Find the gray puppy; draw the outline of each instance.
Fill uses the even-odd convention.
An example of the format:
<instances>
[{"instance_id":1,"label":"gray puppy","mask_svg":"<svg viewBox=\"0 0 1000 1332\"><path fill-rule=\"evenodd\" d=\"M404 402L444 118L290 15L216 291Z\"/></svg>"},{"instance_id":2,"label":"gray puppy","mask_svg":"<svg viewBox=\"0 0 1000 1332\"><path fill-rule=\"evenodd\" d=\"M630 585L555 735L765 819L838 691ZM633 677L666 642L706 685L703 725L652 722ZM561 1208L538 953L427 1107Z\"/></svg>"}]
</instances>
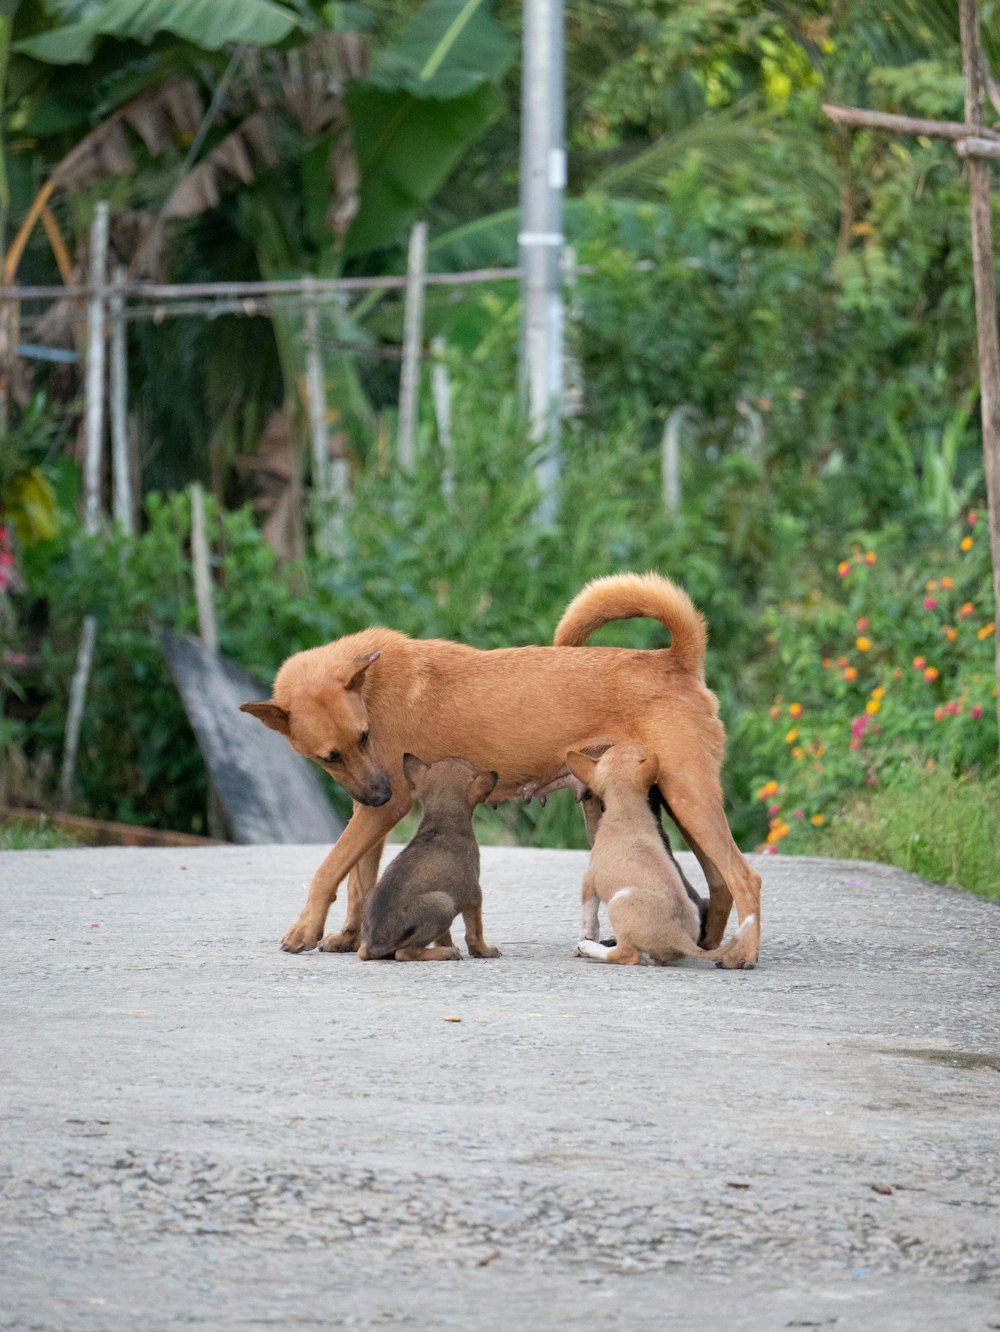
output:
<instances>
[{"instance_id":1,"label":"gray puppy","mask_svg":"<svg viewBox=\"0 0 1000 1332\"><path fill-rule=\"evenodd\" d=\"M458 960L462 955L451 939L450 926L460 912L463 917L469 954L475 957L497 957L500 950L485 944L482 927L479 849L472 828L472 810L489 796L497 782L497 772L477 771L461 758L445 758L429 766L411 754L404 755L404 776L422 804L422 819L416 834L387 868L365 901L358 957L363 960L392 957L401 961Z\"/></svg>"}]
</instances>

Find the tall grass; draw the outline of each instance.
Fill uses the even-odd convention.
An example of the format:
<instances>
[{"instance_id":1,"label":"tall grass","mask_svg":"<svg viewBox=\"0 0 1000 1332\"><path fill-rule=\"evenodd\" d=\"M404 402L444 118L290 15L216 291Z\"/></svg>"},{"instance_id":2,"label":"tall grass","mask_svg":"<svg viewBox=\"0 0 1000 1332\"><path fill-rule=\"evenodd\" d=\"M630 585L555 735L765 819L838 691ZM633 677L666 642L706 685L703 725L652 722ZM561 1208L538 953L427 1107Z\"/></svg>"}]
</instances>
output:
<instances>
[{"instance_id":1,"label":"tall grass","mask_svg":"<svg viewBox=\"0 0 1000 1332\"><path fill-rule=\"evenodd\" d=\"M916 766L901 769L882 790L858 798L844 807L832 827L817 837L815 850L822 855L873 860L893 864L929 880L958 886L978 895L1000 901L1000 778L954 777L940 768L928 769Z\"/></svg>"}]
</instances>

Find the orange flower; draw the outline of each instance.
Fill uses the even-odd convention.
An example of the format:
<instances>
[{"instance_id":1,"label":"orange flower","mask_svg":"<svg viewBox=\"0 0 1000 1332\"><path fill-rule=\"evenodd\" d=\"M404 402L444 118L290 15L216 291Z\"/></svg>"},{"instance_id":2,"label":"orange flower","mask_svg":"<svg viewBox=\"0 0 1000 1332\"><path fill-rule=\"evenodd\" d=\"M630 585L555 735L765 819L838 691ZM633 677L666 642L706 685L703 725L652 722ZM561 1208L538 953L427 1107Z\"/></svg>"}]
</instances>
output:
<instances>
[{"instance_id":1,"label":"orange flower","mask_svg":"<svg viewBox=\"0 0 1000 1332\"><path fill-rule=\"evenodd\" d=\"M803 711L802 704L795 702L790 705L788 710L789 712L789 716L796 719L802 716Z\"/></svg>"},{"instance_id":2,"label":"orange flower","mask_svg":"<svg viewBox=\"0 0 1000 1332\"><path fill-rule=\"evenodd\" d=\"M772 719L776 719L780 717L781 711L779 706L776 704L769 709L769 714Z\"/></svg>"},{"instance_id":3,"label":"orange flower","mask_svg":"<svg viewBox=\"0 0 1000 1332\"><path fill-rule=\"evenodd\" d=\"M954 642L957 638L957 630L951 626L943 626L941 631L948 642Z\"/></svg>"},{"instance_id":4,"label":"orange flower","mask_svg":"<svg viewBox=\"0 0 1000 1332\"><path fill-rule=\"evenodd\" d=\"M786 743L792 744L798 739L798 732L796 728L792 728L787 733L785 737Z\"/></svg>"},{"instance_id":5,"label":"orange flower","mask_svg":"<svg viewBox=\"0 0 1000 1332\"><path fill-rule=\"evenodd\" d=\"M791 754L794 760L799 761L803 760L805 757L805 750L800 746L796 746L791 750Z\"/></svg>"},{"instance_id":6,"label":"orange flower","mask_svg":"<svg viewBox=\"0 0 1000 1332\"><path fill-rule=\"evenodd\" d=\"M926 681L931 682L935 681L939 677L939 672L937 668L933 666L928 666L923 672L923 676Z\"/></svg>"},{"instance_id":7,"label":"orange flower","mask_svg":"<svg viewBox=\"0 0 1000 1332\"><path fill-rule=\"evenodd\" d=\"M773 795L777 794L779 788L777 781L770 780L761 787L757 794L758 799L766 799Z\"/></svg>"},{"instance_id":8,"label":"orange flower","mask_svg":"<svg viewBox=\"0 0 1000 1332\"><path fill-rule=\"evenodd\" d=\"M965 619L969 618L974 614L975 608L973 602L965 602L959 610L958 614L960 618Z\"/></svg>"},{"instance_id":9,"label":"orange flower","mask_svg":"<svg viewBox=\"0 0 1000 1332\"><path fill-rule=\"evenodd\" d=\"M971 550L974 544L973 537L966 535L960 543L960 548L963 552L967 552Z\"/></svg>"},{"instance_id":10,"label":"orange flower","mask_svg":"<svg viewBox=\"0 0 1000 1332\"><path fill-rule=\"evenodd\" d=\"M851 567L850 561L843 560L838 563L837 568L838 575L842 578L846 577L849 574Z\"/></svg>"},{"instance_id":11,"label":"orange flower","mask_svg":"<svg viewBox=\"0 0 1000 1332\"><path fill-rule=\"evenodd\" d=\"M825 815L821 813L817 813L810 817L810 822L816 827L822 826L825 822Z\"/></svg>"},{"instance_id":12,"label":"orange flower","mask_svg":"<svg viewBox=\"0 0 1000 1332\"><path fill-rule=\"evenodd\" d=\"M926 582L925 587L925 592L931 593L937 590L938 584L937 580L931 579Z\"/></svg>"},{"instance_id":13,"label":"orange flower","mask_svg":"<svg viewBox=\"0 0 1000 1332\"><path fill-rule=\"evenodd\" d=\"M872 692L871 697L876 700L880 700L884 697L886 692L885 688L881 686L877 686Z\"/></svg>"},{"instance_id":14,"label":"orange flower","mask_svg":"<svg viewBox=\"0 0 1000 1332\"><path fill-rule=\"evenodd\" d=\"M870 566L874 566L878 560L875 552L870 550L865 553L864 559L866 564Z\"/></svg>"},{"instance_id":15,"label":"orange flower","mask_svg":"<svg viewBox=\"0 0 1000 1332\"><path fill-rule=\"evenodd\" d=\"M945 710L941 707L937 707L934 712L934 721L941 721L945 715Z\"/></svg>"},{"instance_id":16,"label":"orange flower","mask_svg":"<svg viewBox=\"0 0 1000 1332\"><path fill-rule=\"evenodd\" d=\"M879 712L881 704L879 700L872 698L866 704L866 713L870 715L875 715Z\"/></svg>"},{"instance_id":17,"label":"orange flower","mask_svg":"<svg viewBox=\"0 0 1000 1332\"><path fill-rule=\"evenodd\" d=\"M980 628L977 635L980 640L984 640L995 632L995 623L992 622L985 625Z\"/></svg>"},{"instance_id":18,"label":"orange flower","mask_svg":"<svg viewBox=\"0 0 1000 1332\"><path fill-rule=\"evenodd\" d=\"M841 656L836 659L836 663L837 667L842 669L848 666L850 660L845 656Z\"/></svg>"},{"instance_id":19,"label":"orange flower","mask_svg":"<svg viewBox=\"0 0 1000 1332\"><path fill-rule=\"evenodd\" d=\"M949 576L944 576L940 581L940 585L942 589L950 590L954 588L954 580Z\"/></svg>"},{"instance_id":20,"label":"orange flower","mask_svg":"<svg viewBox=\"0 0 1000 1332\"><path fill-rule=\"evenodd\" d=\"M926 666L926 658L923 656L918 656L913 659L912 665L914 669L921 670Z\"/></svg>"},{"instance_id":21,"label":"orange flower","mask_svg":"<svg viewBox=\"0 0 1000 1332\"><path fill-rule=\"evenodd\" d=\"M852 666L848 666L843 672L843 678L849 682L856 681L858 672L856 668Z\"/></svg>"},{"instance_id":22,"label":"orange flower","mask_svg":"<svg viewBox=\"0 0 1000 1332\"><path fill-rule=\"evenodd\" d=\"M856 646L859 651L863 652L870 651L872 644L870 639L864 636L859 636L856 641Z\"/></svg>"}]
</instances>

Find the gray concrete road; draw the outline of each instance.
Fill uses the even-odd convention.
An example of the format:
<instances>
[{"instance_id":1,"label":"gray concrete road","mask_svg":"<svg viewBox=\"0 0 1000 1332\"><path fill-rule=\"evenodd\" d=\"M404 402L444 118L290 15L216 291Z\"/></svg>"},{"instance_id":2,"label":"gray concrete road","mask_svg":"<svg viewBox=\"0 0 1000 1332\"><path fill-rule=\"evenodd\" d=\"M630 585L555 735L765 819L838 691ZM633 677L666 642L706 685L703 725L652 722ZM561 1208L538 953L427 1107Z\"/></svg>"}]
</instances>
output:
<instances>
[{"instance_id":1,"label":"gray concrete road","mask_svg":"<svg viewBox=\"0 0 1000 1332\"><path fill-rule=\"evenodd\" d=\"M502 959L416 965L359 962L354 956L280 954L276 942L297 914L319 848L258 847L199 850L79 850L0 854L3 1023L0 1158L0 1327L44 1330L337 1328L763 1330L812 1327L908 1332L1000 1328L1000 908L880 866L764 858L764 954L756 972L728 974L693 962L670 968L613 968L573 958L583 853L488 849L483 852L486 939L504 949Z\"/></svg>"}]
</instances>

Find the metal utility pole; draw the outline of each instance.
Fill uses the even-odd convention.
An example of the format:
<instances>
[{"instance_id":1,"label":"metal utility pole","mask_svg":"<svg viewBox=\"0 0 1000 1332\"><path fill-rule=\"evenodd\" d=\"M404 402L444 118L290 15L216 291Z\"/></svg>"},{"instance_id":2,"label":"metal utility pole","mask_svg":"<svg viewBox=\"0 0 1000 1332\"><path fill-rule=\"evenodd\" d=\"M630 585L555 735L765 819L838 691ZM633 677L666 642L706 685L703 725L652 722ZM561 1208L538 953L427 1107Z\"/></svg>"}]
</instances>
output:
<instances>
[{"instance_id":1,"label":"metal utility pole","mask_svg":"<svg viewBox=\"0 0 1000 1332\"><path fill-rule=\"evenodd\" d=\"M563 306L561 284L561 251L563 244L563 199L566 177L564 137L564 21L562 0L524 0L522 73L519 248L522 277L521 387L526 403L532 441L543 446L537 474L542 495L540 514L544 521L552 521L557 511L560 468L560 423L563 381Z\"/></svg>"}]
</instances>

